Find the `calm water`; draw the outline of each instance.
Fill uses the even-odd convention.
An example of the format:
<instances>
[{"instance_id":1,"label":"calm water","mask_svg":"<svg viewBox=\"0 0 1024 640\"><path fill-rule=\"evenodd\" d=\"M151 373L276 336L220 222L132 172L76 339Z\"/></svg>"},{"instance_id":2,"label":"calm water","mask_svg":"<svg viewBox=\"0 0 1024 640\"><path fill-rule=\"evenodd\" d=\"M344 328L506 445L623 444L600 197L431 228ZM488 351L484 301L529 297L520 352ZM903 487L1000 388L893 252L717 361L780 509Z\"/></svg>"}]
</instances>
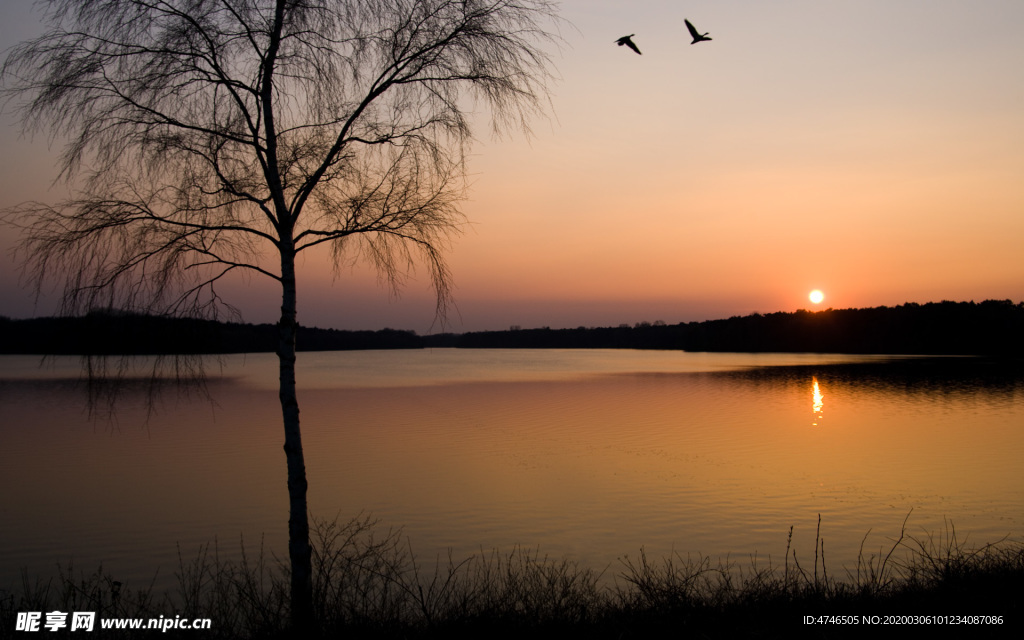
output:
<instances>
[{"instance_id":1,"label":"calm water","mask_svg":"<svg viewBox=\"0 0 1024 640\"><path fill-rule=\"evenodd\" d=\"M402 527L418 557L431 559L452 549L456 557L519 544L616 574L622 556L681 554L782 559L791 525L797 554L813 563L815 526L820 513L831 574L854 564L862 539L869 553L888 545L911 510L910 533L939 533L951 521L959 537L980 543L1024 535L1024 485L1019 479L1024 453L1024 380L1018 371L971 359L928 360L809 355L695 354L674 352L523 350L433 350L429 351L300 353L299 386L312 513L325 519L371 513L386 527ZM0 356L0 481L0 590L16 582L23 567L32 575L52 575L58 562L88 572L99 566L134 585L173 585L179 551L191 558L201 544L216 540L223 556L237 555L240 540L286 556L287 493L274 355L229 356L211 369L210 398L167 396L147 420L144 384L127 393L112 421L88 419L77 358L56 359L40 367L39 357Z\"/></svg>"}]
</instances>

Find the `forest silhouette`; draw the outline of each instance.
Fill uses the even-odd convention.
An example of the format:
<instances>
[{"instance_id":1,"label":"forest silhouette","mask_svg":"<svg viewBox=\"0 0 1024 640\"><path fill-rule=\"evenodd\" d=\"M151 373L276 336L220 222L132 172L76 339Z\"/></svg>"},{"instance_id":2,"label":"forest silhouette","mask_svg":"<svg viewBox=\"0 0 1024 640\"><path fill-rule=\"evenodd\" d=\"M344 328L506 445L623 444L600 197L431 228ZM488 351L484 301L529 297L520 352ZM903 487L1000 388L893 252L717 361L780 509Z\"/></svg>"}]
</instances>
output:
<instances>
[{"instance_id":1,"label":"forest silhouette","mask_svg":"<svg viewBox=\"0 0 1024 640\"><path fill-rule=\"evenodd\" d=\"M987 300L979 303L949 301L856 309L759 313L709 321L672 324L645 322L614 327L541 328L425 335L405 330L350 331L300 326L296 342L300 351L376 349L453 348L610 348L729 352L816 352L823 353L1024 356L1024 304L1005 300ZM156 354L273 352L277 342L276 324L248 324L95 311L84 316L17 320L0 317L0 353L71 355Z\"/></svg>"}]
</instances>

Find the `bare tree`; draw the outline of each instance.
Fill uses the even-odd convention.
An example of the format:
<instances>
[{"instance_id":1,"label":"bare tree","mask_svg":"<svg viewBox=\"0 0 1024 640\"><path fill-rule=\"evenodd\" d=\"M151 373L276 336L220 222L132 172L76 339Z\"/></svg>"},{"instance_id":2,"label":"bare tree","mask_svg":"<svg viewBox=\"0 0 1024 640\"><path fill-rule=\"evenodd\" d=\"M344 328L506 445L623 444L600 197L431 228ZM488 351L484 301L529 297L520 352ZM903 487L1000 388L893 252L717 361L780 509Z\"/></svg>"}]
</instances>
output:
<instances>
[{"instance_id":1,"label":"bare tree","mask_svg":"<svg viewBox=\"0 0 1024 640\"><path fill-rule=\"evenodd\" d=\"M55 276L63 280L62 312L74 314L100 307L165 314L213 317L229 307L217 287L230 272L248 272L279 281L282 294L278 352L290 506L289 545L293 625L307 625L312 618L306 481L295 379L297 311L296 255L320 245L328 245L336 267L351 259L365 258L377 267L383 281L397 288L418 261L427 264L441 315L451 300L450 277L443 253L462 222L458 206L465 189L465 161L476 104L489 106L496 130L520 127L545 106L551 61L540 47L553 38L554 5L546 0L46 0L49 32L12 50L2 67L5 98L16 103L26 127L67 140L60 175L74 186L75 198L55 205L31 203L5 211L5 219L26 229L22 246L28 272L38 288Z\"/></svg>"}]
</instances>

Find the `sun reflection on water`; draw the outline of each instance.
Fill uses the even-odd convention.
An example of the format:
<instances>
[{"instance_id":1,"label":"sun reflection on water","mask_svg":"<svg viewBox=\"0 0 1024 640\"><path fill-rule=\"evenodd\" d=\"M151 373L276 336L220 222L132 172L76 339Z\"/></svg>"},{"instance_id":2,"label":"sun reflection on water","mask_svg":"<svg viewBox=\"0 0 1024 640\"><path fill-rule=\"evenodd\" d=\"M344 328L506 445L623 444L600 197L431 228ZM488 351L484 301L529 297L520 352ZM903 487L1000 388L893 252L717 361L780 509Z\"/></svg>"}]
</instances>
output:
<instances>
[{"instance_id":1,"label":"sun reflection on water","mask_svg":"<svg viewBox=\"0 0 1024 640\"><path fill-rule=\"evenodd\" d=\"M817 426L821 417L823 417L823 396L821 392L817 378L812 375L812 405L813 419L812 426Z\"/></svg>"}]
</instances>

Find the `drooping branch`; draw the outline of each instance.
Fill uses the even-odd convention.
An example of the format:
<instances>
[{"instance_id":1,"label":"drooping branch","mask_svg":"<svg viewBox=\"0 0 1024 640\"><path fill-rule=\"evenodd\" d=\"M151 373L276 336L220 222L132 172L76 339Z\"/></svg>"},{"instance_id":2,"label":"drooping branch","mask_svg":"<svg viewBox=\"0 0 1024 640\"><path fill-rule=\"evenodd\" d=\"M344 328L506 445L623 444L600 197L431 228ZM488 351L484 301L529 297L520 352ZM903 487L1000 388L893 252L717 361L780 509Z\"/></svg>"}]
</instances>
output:
<instances>
[{"instance_id":1,"label":"drooping branch","mask_svg":"<svg viewBox=\"0 0 1024 640\"><path fill-rule=\"evenodd\" d=\"M273 243L274 237L221 211L166 211L168 205L155 195L144 197L136 191L127 199L92 198L70 201L54 206L30 202L4 213L5 220L24 229L22 251L25 257L25 270L38 293L44 290L53 278L63 278L62 311L73 315L97 308L109 308L177 315L216 315L218 297L212 286L229 271L242 269L277 278L254 259L264 252L257 248L260 243Z\"/></svg>"}]
</instances>

